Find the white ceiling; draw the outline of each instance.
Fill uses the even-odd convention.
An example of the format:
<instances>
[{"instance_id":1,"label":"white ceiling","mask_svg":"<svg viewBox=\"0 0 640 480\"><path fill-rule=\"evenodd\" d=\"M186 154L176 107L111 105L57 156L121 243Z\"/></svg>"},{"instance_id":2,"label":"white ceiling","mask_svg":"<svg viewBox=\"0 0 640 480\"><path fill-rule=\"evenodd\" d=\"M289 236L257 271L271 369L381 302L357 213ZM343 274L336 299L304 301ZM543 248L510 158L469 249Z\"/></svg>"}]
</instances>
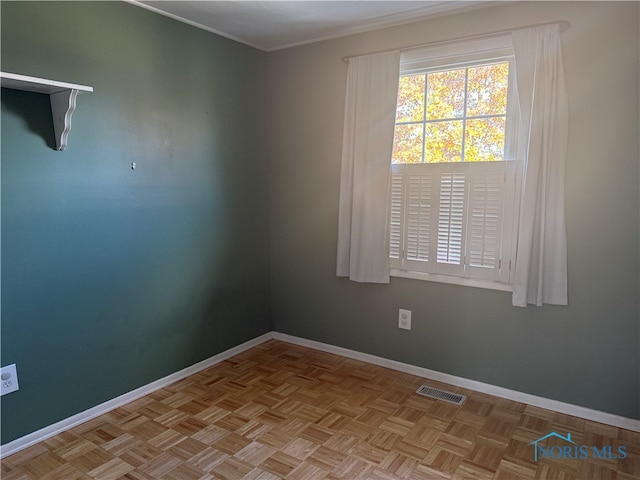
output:
<instances>
[{"instance_id":1,"label":"white ceiling","mask_svg":"<svg viewBox=\"0 0 640 480\"><path fill-rule=\"evenodd\" d=\"M459 0L439 1L431 0L397 1L372 0L360 1L331 0L327 1L300 0L294 1L247 1L243 0L227 1L210 0L206 1L165 1L127 0L134 4L265 51L272 51L389 26L408 23L457 11L484 7L494 2L478 0Z\"/></svg>"}]
</instances>

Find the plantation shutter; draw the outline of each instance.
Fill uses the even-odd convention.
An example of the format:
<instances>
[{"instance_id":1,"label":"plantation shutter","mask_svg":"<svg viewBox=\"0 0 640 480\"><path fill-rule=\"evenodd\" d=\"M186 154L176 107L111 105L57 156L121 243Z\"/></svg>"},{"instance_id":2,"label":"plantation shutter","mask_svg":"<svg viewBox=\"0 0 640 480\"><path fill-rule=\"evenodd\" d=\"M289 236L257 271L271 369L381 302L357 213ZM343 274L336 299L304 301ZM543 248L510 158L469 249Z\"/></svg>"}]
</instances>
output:
<instances>
[{"instance_id":1,"label":"plantation shutter","mask_svg":"<svg viewBox=\"0 0 640 480\"><path fill-rule=\"evenodd\" d=\"M511 254L513 205L515 196L514 191L518 162L499 162L477 165L473 165L469 188L468 225L469 230L468 235L467 263L466 267L467 277L497 281L508 282Z\"/></svg>"},{"instance_id":2,"label":"plantation shutter","mask_svg":"<svg viewBox=\"0 0 640 480\"><path fill-rule=\"evenodd\" d=\"M390 251L391 267L399 268L402 254L402 234L403 214L402 210L404 185L403 174L398 172L392 172L391 179L391 201L390 224Z\"/></svg>"},{"instance_id":3,"label":"plantation shutter","mask_svg":"<svg viewBox=\"0 0 640 480\"><path fill-rule=\"evenodd\" d=\"M406 220L406 265L418 271L427 271L430 254L430 233L432 229L432 176L426 169L407 169Z\"/></svg>"},{"instance_id":4,"label":"plantation shutter","mask_svg":"<svg viewBox=\"0 0 640 480\"><path fill-rule=\"evenodd\" d=\"M502 207L504 175L501 171L485 171L476 173L470 180L468 217L469 221L469 242L468 257L469 275L475 278L484 278L496 280L499 261L500 236L502 220Z\"/></svg>"},{"instance_id":5,"label":"plantation shutter","mask_svg":"<svg viewBox=\"0 0 640 480\"><path fill-rule=\"evenodd\" d=\"M437 233L437 273L461 276L464 274L464 232L466 228L465 209L466 205L466 193L465 172L453 165L447 165L447 170L440 173L439 178L439 211Z\"/></svg>"},{"instance_id":6,"label":"plantation shutter","mask_svg":"<svg viewBox=\"0 0 640 480\"><path fill-rule=\"evenodd\" d=\"M391 224L391 267L412 271L505 282L510 280L510 261L512 250L513 220L516 177L518 161L446 164L412 164L392 165Z\"/></svg>"},{"instance_id":7,"label":"plantation shutter","mask_svg":"<svg viewBox=\"0 0 640 480\"><path fill-rule=\"evenodd\" d=\"M391 185L390 253L391 268L409 269L427 273L429 269L430 248L429 235L434 228L431 211L432 205L432 175L428 169L424 169L422 165L392 164Z\"/></svg>"}]
</instances>

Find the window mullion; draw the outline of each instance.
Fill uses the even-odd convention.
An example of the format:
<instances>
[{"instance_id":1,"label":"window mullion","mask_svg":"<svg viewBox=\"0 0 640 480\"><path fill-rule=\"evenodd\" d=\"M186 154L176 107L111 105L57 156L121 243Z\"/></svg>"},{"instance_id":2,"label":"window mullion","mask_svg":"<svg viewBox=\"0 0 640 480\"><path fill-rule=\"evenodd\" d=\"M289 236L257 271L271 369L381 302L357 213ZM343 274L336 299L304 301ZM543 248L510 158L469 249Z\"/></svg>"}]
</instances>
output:
<instances>
[{"instance_id":1,"label":"window mullion","mask_svg":"<svg viewBox=\"0 0 640 480\"><path fill-rule=\"evenodd\" d=\"M425 163L425 156L426 134L427 110L428 80L428 74L425 73L424 91L423 108L423 119L422 128L423 126L422 135L422 154L421 159L422 163Z\"/></svg>"},{"instance_id":2,"label":"window mullion","mask_svg":"<svg viewBox=\"0 0 640 480\"><path fill-rule=\"evenodd\" d=\"M463 119L462 117L463 125L462 133L461 156L461 161L464 162L466 157L465 153L466 145L466 136L467 114L467 101L468 79L468 73L469 67L465 67L465 77L463 97Z\"/></svg>"}]
</instances>

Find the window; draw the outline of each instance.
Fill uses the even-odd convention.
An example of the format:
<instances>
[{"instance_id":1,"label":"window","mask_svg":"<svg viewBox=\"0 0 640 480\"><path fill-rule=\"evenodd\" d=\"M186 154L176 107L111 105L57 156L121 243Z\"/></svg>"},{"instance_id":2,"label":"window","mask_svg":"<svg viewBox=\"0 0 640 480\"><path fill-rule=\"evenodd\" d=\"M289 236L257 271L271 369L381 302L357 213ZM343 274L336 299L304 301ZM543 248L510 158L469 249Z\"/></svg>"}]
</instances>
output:
<instances>
[{"instance_id":1,"label":"window","mask_svg":"<svg viewBox=\"0 0 640 480\"><path fill-rule=\"evenodd\" d=\"M339 212L337 274L358 282L388 283L390 275L480 286L512 291L512 305L567 305L566 229L564 215L564 189L569 111L563 68L560 32L563 21L514 30L503 35L496 33L458 43L444 42L421 50L389 51L350 58L345 106ZM506 71L506 104L494 100L502 96L494 89L505 81L477 79L485 73ZM419 100L402 103L403 91L418 84ZM459 87L443 89L444 96L435 95L446 80ZM398 110L398 83L403 78L400 106ZM441 105L430 105L441 97Z\"/></svg>"},{"instance_id":2,"label":"window","mask_svg":"<svg viewBox=\"0 0 640 480\"><path fill-rule=\"evenodd\" d=\"M390 258L392 275L436 280L505 289L510 282L517 235L516 200L521 181L521 163L517 160L514 130L517 126L513 99L512 53L508 45L498 45L492 40L484 43L420 51L401 63L391 169Z\"/></svg>"}]
</instances>

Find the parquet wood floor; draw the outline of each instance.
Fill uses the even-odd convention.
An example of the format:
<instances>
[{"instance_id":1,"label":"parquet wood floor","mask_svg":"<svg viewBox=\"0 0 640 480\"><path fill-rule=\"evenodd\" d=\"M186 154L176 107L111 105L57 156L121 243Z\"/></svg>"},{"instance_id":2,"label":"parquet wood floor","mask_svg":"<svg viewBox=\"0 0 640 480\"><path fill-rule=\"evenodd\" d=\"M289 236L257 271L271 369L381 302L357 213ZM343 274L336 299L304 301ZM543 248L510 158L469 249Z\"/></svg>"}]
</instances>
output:
<instances>
[{"instance_id":1,"label":"parquet wood floor","mask_svg":"<svg viewBox=\"0 0 640 480\"><path fill-rule=\"evenodd\" d=\"M201 372L4 459L1 463L2 480L260 480L297 479L302 480L501 479L606 479L629 480L640 478L640 434L447 385L323 352L272 340ZM626 446L626 459L544 459L534 462L531 442L552 431L571 435L579 445ZM413 394L421 383L468 395L466 403L460 407Z\"/></svg>"}]
</instances>

